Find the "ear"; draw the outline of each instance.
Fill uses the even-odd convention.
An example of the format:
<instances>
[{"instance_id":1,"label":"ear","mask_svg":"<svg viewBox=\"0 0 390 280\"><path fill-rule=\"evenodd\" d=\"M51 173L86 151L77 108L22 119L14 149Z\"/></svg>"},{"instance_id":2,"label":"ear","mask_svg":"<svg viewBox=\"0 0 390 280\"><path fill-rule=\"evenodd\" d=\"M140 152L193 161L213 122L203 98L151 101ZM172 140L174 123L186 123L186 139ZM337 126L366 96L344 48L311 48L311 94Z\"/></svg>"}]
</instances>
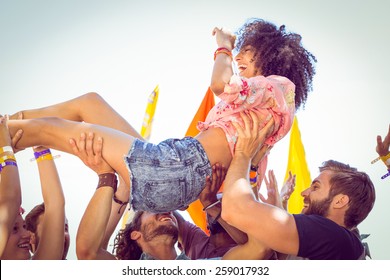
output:
<instances>
[{"instance_id":1,"label":"ear","mask_svg":"<svg viewBox=\"0 0 390 280\"><path fill-rule=\"evenodd\" d=\"M142 232L138 231L135 230L131 232L130 237L132 240L137 240L141 237L141 233Z\"/></svg>"},{"instance_id":2,"label":"ear","mask_svg":"<svg viewBox=\"0 0 390 280\"><path fill-rule=\"evenodd\" d=\"M340 209L348 205L349 201L349 197L347 195L341 194L339 194L335 196L333 200L333 207L339 209Z\"/></svg>"}]
</instances>

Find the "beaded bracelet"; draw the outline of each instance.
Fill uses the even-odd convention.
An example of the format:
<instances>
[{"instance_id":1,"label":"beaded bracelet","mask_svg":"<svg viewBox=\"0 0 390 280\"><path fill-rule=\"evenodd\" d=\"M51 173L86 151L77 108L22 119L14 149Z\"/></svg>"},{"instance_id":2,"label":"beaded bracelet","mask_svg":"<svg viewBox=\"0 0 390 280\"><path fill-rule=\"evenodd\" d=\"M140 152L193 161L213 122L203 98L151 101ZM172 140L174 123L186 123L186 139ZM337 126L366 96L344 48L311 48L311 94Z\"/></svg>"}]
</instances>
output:
<instances>
[{"instance_id":1,"label":"beaded bracelet","mask_svg":"<svg viewBox=\"0 0 390 280\"><path fill-rule=\"evenodd\" d=\"M0 165L0 173L4 167L9 166L13 166L17 167L17 165L16 161L4 161L6 162L2 162Z\"/></svg>"},{"instance_id":2,"label":"beaded bracelet","mask_svg":"<svg viewBox=\"0 0 390 280\"><path fill-rule=\"evenodd\" d=\"M216 56L221 53L223 53L227 55L231 58L232 58L232 53L229 49L222 47L220 48L218 48L214 53L214 61L216 60Z\"/></svg>"},{"instance_id":3,"label":"beaded bracelet","mask_svg":"<svg viewBox=\"0 0 390 280\"><path fill-rule=\"evenodd\" d=\"M256 186L257 180L257 168L258 170L257 166L255 166L251 165L250 170L250 183L252 186Z\"/></svg>"}]
</instances>

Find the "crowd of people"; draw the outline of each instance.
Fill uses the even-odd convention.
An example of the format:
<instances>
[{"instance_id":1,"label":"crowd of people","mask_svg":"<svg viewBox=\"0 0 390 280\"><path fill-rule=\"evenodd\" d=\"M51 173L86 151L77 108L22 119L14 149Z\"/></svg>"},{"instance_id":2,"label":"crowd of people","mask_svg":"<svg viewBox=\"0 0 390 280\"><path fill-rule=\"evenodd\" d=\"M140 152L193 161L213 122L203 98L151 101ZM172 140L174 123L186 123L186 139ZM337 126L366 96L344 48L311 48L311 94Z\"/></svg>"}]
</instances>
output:
<instances>
[{"instance_id":1,"label":"crowd of people","mask_svg":"<svg viewBox=\"0 0 390 280\"><path fill-rule=\"evenodd\" d=\"M1 168L0 191L0 259L66 259L69 246L68 222L65 213L65 198L50 148L76 155L98 175L98 185L86 208L78 228L76 239L77 259L150 260L245 259L363 259L367 253L357 233L357 227L368 215L375 204L375 188L367 174L338 161L328 160L321 166L319 175L301 194L305 205L301 214L288 214L286 205L295 185L295 175L291 173L280 192L272 169L267 172L267 159L273 146L289 132L296 111L305 104L312 87L316 58L302 46L301 36L261 19L250 19L235 34L222 28L213 28L212 35L216 37L217 48L215 52L210 88L221 100L209 113L205 121L198 124L199 134L195 137L186 137L182 139L168 139L157 144L149 143L97 93L89 93L68 101L42 108L25 110L0 118L0 157ZM23 219L20 182L15 152L32 147L39 172L43 203L36 206ZM207 215L208 233L182 217L180 212L199 198ZM390 128L383 141L378 135L376 151L390 170ZM113 252L108 251L108 244L127 206L131 208L135 215L116 235ZM267 197L258 193L263 181L266 186ZM234 62L240 74L232 72ZM232 50L238 51L233 58Z\"/></svg>"}]
</instances>

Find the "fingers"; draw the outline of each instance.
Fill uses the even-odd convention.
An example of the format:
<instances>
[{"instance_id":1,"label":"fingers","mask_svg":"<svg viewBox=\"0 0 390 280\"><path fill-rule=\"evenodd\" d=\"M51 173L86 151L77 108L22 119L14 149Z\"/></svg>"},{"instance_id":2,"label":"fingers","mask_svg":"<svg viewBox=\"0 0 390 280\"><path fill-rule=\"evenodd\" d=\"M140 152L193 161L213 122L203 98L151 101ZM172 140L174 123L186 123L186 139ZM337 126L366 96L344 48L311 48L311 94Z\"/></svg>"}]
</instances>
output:
<instances>
[{"instance_id":1,"label":"fingers","mask_svg":"<svg viewBox=\"0 0 390 280\"><path fill-rule=\"evenodd\" d=\"M72 138L70 138L69 141L69 143L71 147L74 154L77 155L79 154L78 148L74 139Z\"/></svg>"},{"instance_id":2,"label":"fingers","mask_svg":"<svg viewBox=\"0 0 390 280\"><path fill-rule=\"evenodd\" d=\"M94 141L94 135L91 131L89 134L88 132L88 136L87 139L85 143L85 147L86 153L88 157L93 157L94 155L93 143Z\"/></svg>"},{"instance_id":3,"label":"fingers","mask_svg":"<svg viewBox=\"0 0 390 280\"><path fill-rule=\"evenodd\" d=\"M12 147L16 147L23 134L23 130L21 129L20 128L12 138L11 141L11 145Z\"/></svg>"}]
</instances>

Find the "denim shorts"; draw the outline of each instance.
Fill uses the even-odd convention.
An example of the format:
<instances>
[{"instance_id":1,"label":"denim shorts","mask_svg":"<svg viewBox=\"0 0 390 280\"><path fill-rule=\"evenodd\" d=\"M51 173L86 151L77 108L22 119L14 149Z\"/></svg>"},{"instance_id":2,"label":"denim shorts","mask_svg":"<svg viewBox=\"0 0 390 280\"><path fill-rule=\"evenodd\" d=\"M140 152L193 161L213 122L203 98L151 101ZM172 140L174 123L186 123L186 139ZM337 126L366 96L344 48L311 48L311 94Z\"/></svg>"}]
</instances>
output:
<instances>
[{"instance_id":1,"label":"denim shorts","mask_svg":"<svg viewBox=\"0 0 390 280\"><path fill-rule=\"evenodd\" d=\"M187 206L198 198L205 185L206 177L212 175L211 165L205 152L199 141L191 137L186 137L182 139L168 139L157 144L148 143L135 139L133 144L127 156L125 156L125 161L129 168L131 184L131 205L135 211L142 210L155 213L168 212L176 210Z\"/></svg>"}]
</instances>

